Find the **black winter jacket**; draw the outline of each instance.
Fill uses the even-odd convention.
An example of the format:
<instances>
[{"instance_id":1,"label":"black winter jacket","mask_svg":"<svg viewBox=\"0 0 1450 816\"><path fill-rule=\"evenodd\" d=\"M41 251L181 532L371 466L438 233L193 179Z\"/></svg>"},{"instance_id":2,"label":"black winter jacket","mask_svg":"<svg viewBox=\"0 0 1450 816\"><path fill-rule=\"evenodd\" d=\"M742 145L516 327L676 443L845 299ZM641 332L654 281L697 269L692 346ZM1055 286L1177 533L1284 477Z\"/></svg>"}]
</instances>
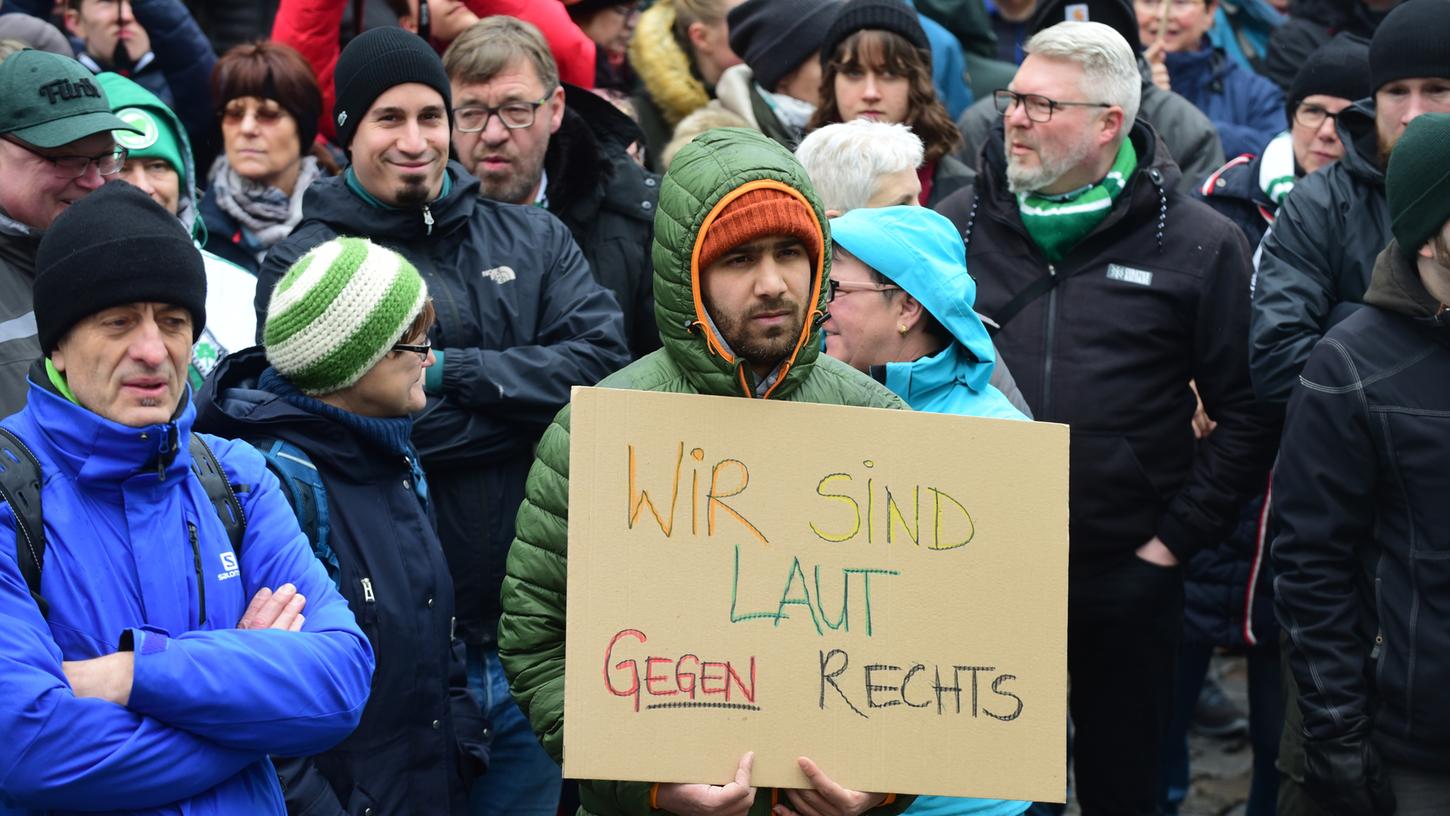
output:
<instances>
[{"instance_id":1,"label":"black winter jacket","mask_svg":"<svg viewBox=\"0 0 1450 816\"><path fill-rule=\"evenodd\" d=\"M1020 291L1051 274L1058 284L1023 309L994 336L1037 420L1071 424L1070 525L1074 561L1119 557L1158 536L1181 562L1226 535L1235 523L1241 502L1263 486L1273 431L1257 411L1248 382L1245 341L1247 327L1249 251L1242 234L1232 223L1176 191L1178 170L1151 128L1139 121L1130 132L1140 164L1106 219L1059 263L1050 266L1025 231L1014 195L1007 189L1001 125L985 147L976 184L950 198L939 210L957 224L967 243L967 263L978 283L977 310L1001 324L1001 309ZM1206 407L1219 426L1205 442L1195 446L1190 422L1196 406L1188 381L1195 380Z\"/></svg>"},{"instance_id":2,"label":"black winter jacket","mask_svg":"<svg viewBox=\"0 0 1450 816\"><path fill-rule=\"evenodd\" d=\"M487 755L484 718L468 690L462 642L452 639L453 593L445 558L428 512L414 493L410 461L336 420L303 410L260 388L257 380L268 364L260 347L227 356L198 398L196 429L230 438L287 441L302 449L317 468L325 487L330 528L328 542L339 559L338 585L378 657L369 697L358 728L333 750L310 758L279 760L277 766L291 816L334 816L363 813L366 807L378 814L465 814L471 778L483 770Z\"/></svg>"},{"instance_id":3,"label":"black winter jacket","mask_svg":"<svg viewBox=\"0 0 1450 816\"><path fill-rule=\"evenodd\" d=\"M1254 285L1250 340L1250 366L1255 390L1261 400L1281 406L1287 402L1314 345L1327 329L1359 308L1378 254L1392 239L1383 173L1377 161L1376 134L1372 100L1362 100L1339 114L1338 131L1346 153L1339 161L1299 180L1284 201L1262 244Z\"/></svg>"},{"instance_id":4,"label":"black winter jacket","mask_svg":"<svg viewBox=\"0 0 1450 816\"><path fill-rule=\"evenodd\" d=\"M413 439L428 475L442 541L454 582L460 636L477 645L494 643L504 562L514 534L514 521L537 440L553 417L569 400L573 385L591 385L629 361L620 312L613 296L595 281L564 224L538 208L499 203L478 197L478 182L454 161L447 166L452 183L449 193L422 210L383 209L367 204L347 187L343 176L319 180L305 192L303 223L268 254L258 278L257 305L260 331L273 287L295 260L311 248L341 234L366 236L405 255L424 277L439 317L430 339L443 354L441 394L430 395L426 408L416 417Z\"/></svg>"},{"instance_id":5,"label":"black winter jacket","mask_svg":"<svg viewBox=\"0 0 1450 816\"><path fill-rule=\"evenodd\" d=\"M545 159L548 184L546 191L549 211L565 223L589 264L596 280L615 293L623 313L625 335L635 359L661 346L654 316L650 248L660 177L644 169L625 152L629 145L644 138L637 125L608 101L588 91L565 84L566 110L560 129L552 135Z\"/></svg>"},{"instance_id":6,"label":"black winter jacket","mask_svg":"<svg viewBox=\"0 0 1450 816\"><path fill-rule=\"evenodd\" d=\"M1450 656L1450 519L1445 462L1450 455L1450 323L1436 314L1440 305L1425 291L1412 261L1393 243L1379 255L1365 307L1329 331L1312 353L1289 405L1281 455L1274 482L1275 505L1282 527L1273 544L1278 617L1290 636L1289 662L1297 682L1305 736L1325 740L1372 727L1372 740L1388 761L1440 773L1450 772Z\"/></svg>"}]
</instances>

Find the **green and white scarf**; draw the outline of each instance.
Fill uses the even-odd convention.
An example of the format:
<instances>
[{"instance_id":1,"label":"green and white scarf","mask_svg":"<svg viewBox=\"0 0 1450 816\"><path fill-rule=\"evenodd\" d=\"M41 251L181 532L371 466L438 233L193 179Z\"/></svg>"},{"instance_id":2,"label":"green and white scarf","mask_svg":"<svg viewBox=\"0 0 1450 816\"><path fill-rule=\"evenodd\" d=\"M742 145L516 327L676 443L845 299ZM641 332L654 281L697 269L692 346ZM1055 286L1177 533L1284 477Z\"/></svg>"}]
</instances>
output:
<instances>
[{"instance_id":1,"label":"green and white scarf","mask_svg":"<svg viewBox=\"0 0 1450 816\"><path fill-rule=\"evenodd\" d=\"M1124 139L1113 164L1106 176L1098 183L1061 196L1049 196L1033 193L1017 193L1020 215L1029 235L1051 262L1058 262L1075 245L1084 238L1106 218L1137 166L1137 155L1130 139Z\"/></svg>"},{"instance_id":2,"label":"green and white scarf","mask_svg":"<svg viewBox=\"0 0 1450 816\"><path fill-rule=\"evenodd\" d=\"M1286 131L1274 138L1265 148L1261 162L1258 182L1261 190L1277 206L1281 204L1284 198L1293 188L1296 180L1295 165L1291 134Z\"/></svg>"}]
</instances>

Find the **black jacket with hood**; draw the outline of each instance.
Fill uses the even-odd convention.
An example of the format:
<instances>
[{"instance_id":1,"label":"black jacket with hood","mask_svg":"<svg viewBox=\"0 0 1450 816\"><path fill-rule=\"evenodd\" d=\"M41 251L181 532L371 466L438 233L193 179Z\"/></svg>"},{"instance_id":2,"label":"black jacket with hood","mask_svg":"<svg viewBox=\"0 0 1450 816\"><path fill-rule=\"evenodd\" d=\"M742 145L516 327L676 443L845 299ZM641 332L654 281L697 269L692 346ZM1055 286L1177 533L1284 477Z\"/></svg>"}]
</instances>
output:
<instances>
[{"instance_id":1,"label":"black jacket with hood","mask_svg":"<svg viewBox=\"0 0 1450 816\"><path fill-rule=\"evenodd\" d=\"M429 373L429 401L415 420L413 439L428 475L442 542L454 578L459 634L471 644L494 644L504 566L535 443L556 412L568 403L573 385L591 385L629 361L620 311L612 294L597 283L565 226L540 208L503 204L478 197L478 181L455 162L448 163L451 187L441 198L420 209L400 210L368 204L348 186L346 175L317 181L305 193L303 223L269 253L259 274L256 305L261 327L273 288L293 262L310 249L338 235L363 235L404 255L424 277L439 317L429 337L443 359Z\"/></svg>"},{"instance_id":2,"label":"black jacket with hood","mask_svg":"<svg viewBox=\"0 0 1450 816\"><path fill-rule=\"evenodd\" d=\"M631 143L643 142L643 135L636 124L608 101L588 91L565 84L566 106L563 122L551 138L545 157L547 209L566 224L598 281L615 294L623 313L625 333L633 357L637 358L661 346L654 318L650 248L660 178L637 163L626 152Z\"/></svg>"},{"instance_id":3,"label":"black jacket with hood","mask_svg":"<svg viewBox=\"0 0 1450 816\"><path fill-rule=\"evenodd\" d=\"M325 487L330 531L327 541L339 560L336 582L371 643L377 662L367 706L357 729L335 748L314 757L275 760L291 816L340 816L350 814L466 814L468 786L487 761L485 719L468 691L462 644L452 636L453 594L447 565L427 508L415 496L410 461L339 421L299 408L261 387L257 381L268 364L261 348L254 347L225 358L198 398L196 429L230 438L286 441L303 450L317 469Z\"/></svg>"},{"instance_id":4,"label":"black jacket with hood","mask_svg":"<svg viewBox=\"0 0 1450 816\"><path fill-rule=\"evenodd\" d=\"M1027 233L1014 195L1007 188L1001 125L985 146L976 183L952 197L939 208L964 233L968 264L978 284L977 311L1000 323L1001 310L1021 291L1050 275L1057 285L1027 305L994 336L1037 420L1071 424L1070 524L1074 562L1120 557L1158 536L1182 563L1199 549L1222 539L1237 521L1240 504L1264 484L1274 431L1257 410L1248 379L1246 352L1249 249L1240 230L1228 220L1176 191L1180 173L1151 127L1140 121L1130 131L1139 164L1105 220L1056 264L1049 264ZM1195 444L1190 423L1196 405L1189 381L1196 381L1203 403L1219 427L1203 443Z\"/></svg>"},{"instance_id":5,"label":"black jacket with hood","mask_svg":"<svg viewBox=\"0 0 1450 816\"><path fill-rule=\"evenodd\" d=\"M1297 683L1305 736L1312 741L1366 735L1388 761L1444 775L1450 766L1450 627L1450 503L1446 502L1446 461L1450 456L1450 323L1422 284L1413 261L1392 244L1379 255L1363 308L1330 330L1313 350L1289 405L1281 456L1274 477L1274 502L1282 527L1272 547L1278 615L1290 638L1289 663Z\"/></svg>"},{"instance_id":6,"label":"black jacket with hood","mask_svg":"<svg viewBox=\"0 0 1450 816\"><path fill-rule=\"evenodd\" d=\"M1375 115L1372 100L1362 100L1339 114L1337 126L1346 154L1333 164L1299 180L1284 201L1261 246L1253 288L1253 304L1250 331L1250 364L1254 388L1260 399L1279 406L1287 402L1312 349L1325 331L1360 307L1378 253L1392 240L1383 171L1378 161Z\"/></svg>"}]
</instances>

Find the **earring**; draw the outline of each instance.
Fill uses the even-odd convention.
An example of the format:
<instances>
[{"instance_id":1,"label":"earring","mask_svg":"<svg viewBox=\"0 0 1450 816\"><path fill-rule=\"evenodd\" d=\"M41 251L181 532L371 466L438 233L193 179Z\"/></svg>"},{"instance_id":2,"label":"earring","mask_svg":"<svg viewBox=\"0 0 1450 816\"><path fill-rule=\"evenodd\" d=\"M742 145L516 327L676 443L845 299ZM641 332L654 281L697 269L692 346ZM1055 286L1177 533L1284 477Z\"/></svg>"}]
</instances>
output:
<instances>
[{"instance_id":1,"label":"earring","mask_svg":"<svg viewBox=\"0 0 1450 816\"><path fill-rule=\"evenodd\" d=\"M908 327L901 323L898 327L899 334L904 335L909 331Z\"/></svg>"}]
</instances>

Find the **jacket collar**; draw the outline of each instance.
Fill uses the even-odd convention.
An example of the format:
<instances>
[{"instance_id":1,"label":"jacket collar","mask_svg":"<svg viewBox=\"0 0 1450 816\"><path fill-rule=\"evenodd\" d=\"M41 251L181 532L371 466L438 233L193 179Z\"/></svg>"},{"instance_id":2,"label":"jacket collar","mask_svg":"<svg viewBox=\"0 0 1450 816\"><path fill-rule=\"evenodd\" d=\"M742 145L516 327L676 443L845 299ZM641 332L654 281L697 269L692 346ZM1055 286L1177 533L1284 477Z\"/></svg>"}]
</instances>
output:
<instances>
[{"instance_id":1,"label":"jacket collar","mask_svg":"<svg viewBox=\"0 0 1450 816\"><path fill-rule=\"evenodd\" d=\"M1369 287L1364 298L1365 303L1408 317L1425 326L1439 330L1444 335L1450 335L1450 324L1441 313L1441 304L1424 288L1415 259L1401 250L1397 240L1390 243L1376 258Z\"/></svg>"},{"instance_id":2,"label":"jacket collar","mask_svg":"<svg viewBox=\"0 0 1450 816\"><path fill-rule=\"evenodd\" d=\"M457 228L470 218L477 203L479 182L457 162L449 161L446 170L451 186L441 197L423 207L403 209L378 207L368 204L347 185L346 174L319 180L310 185L304 195L304 221L315 220L329 224L341 234L366 234L374 239L409 243L445 234Z\"/></svg>"},{"instance_id":3,"label":"jacket collar","mask_svg":"<svg viewBox=\"0 0 1450 816\"><path fill-rule=\"evenodd\" d=\"M892 362L885 365L884 378L877 378L889 389L900 396L914 409L919 410L958 388L965 388L976 394L985 390L992 368L992 362L983 363L958 342L953 342L936 354L907 362Z\"/></svg>"},{"instance_id":4,"label":"jacket collar","mask_svg":"<svg viewBox=\"0 0 1450 816\"><path fill-rule=\"evenodd\" d=\"M27 409L51 456L68 476L83 484L99 487L119 487L122 483L137 477L153 480L159 484L183 477L192 462L187 443L195 415L188 387L171 421L137 428L118 424L68 400L58 392L45 373L42 360L30 368Z\"/></svg>"},{"instance_id":5,"label":"jacket collar","mask_svg":"<svg viewBox=\"0 0 1450 816\"><path fill-rule=\"evenodd\" d=\"M1384 173L1378 159L1378 138L1375 120L1374 99L1370 97L1356 102L1338 115L1336 122L1336 129L1346 153L1335 165L1366 183L1384 189Z\"/></svg>"}]
</instances>

